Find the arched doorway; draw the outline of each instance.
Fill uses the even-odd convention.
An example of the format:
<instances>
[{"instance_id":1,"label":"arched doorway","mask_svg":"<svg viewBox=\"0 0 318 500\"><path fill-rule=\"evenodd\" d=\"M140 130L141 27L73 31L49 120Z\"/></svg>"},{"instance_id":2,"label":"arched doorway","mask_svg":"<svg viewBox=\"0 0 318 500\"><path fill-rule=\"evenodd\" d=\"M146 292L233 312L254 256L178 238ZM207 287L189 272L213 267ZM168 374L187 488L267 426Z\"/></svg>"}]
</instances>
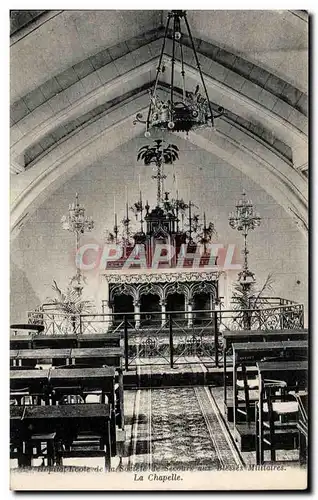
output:
<instances>
[{"instance_id":1,"label":"arched doorway","mask_svg":"<svg viewBox=\"0 0 318 500\"><path fill-rule=\"evenodd\" d=\"M167 303L166 310L175 312L175 314L173 314L173 318L176 319L185 319L185 297L183 294L177 293L172 293L174 294L169 294L167 298Z\"/></svg>"},{"instance_id":2,"label":"arched doorway","mask_svg":"<svg viewBox=\"0 0 318 500\"><path fill-rule=\"evenodd\" d=\"M193 320L195 324L200 324L211 318L210 310L211 308L211 303L210 294L205 292L201 292L194 295L193 302Z\"/></svg>"},{"instance_id":3,"label":"arched doorway","mask_svg":"<svg viewBox=\"0 0 318 500\"><path fill-rule=\"evenodd\" d=\"M113 311L114 313L118 313L118 315L114 316L114 323L118 324L119 322L123 321L124 317L124 313L128 313L127 317L129 321L133 321L134 317L134 311L133 298L131 295L121 294L119 295L115 295L113 305Z\"/></svg>"},{"instance_id":4,"label":"arched doorway","mask_svg":"<svg viewBox=\"0 0 318 500\"><path fill-rule=\"evenodd\" d=\"M159 296L154 294L142 294L140 298L140 311L141 315L140 317L141 325L147 325L159 323L161 322L160 314L152 314L154 313L158 313L161 311L160 302Z\"/></svg>"}]
</instances>

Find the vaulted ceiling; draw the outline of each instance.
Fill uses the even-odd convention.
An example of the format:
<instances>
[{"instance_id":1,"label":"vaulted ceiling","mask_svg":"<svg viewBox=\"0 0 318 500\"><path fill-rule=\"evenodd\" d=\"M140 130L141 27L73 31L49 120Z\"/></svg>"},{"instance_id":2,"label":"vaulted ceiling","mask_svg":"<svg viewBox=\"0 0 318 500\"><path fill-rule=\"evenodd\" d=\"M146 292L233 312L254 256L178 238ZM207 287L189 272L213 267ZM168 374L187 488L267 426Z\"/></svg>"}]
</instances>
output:
<instances>
[{"instance_id":1,"label":"vaulted ceiling","mask_svg":"<svg viewBox=\"0 0 318 500\"><path fill-rule=\"evenodd\" d=\"M146 111L150 89L154 81L163 34L166 12L158 11L11 11L11 62L11 224L15 234L28 217L58 186L81 169L89 167L117 147L144 131L142 125L132 125L136 113ZM295 220L303 232L307 233L308 143L307 69L308 63L308 19L304 11L188 11L188 17L212 106L223 106L226 114L216 122L216 130L208 129L189 134L190 141L216 155L242 171L269 192ZM184 35L182 39L189 86L194 88L199 79L188 37ZM170 72L169 42L165 50L165 71L160 80L160 91L165 95ZM182 87L177 78L176 85Z\"/></svg>"}]
</instances>

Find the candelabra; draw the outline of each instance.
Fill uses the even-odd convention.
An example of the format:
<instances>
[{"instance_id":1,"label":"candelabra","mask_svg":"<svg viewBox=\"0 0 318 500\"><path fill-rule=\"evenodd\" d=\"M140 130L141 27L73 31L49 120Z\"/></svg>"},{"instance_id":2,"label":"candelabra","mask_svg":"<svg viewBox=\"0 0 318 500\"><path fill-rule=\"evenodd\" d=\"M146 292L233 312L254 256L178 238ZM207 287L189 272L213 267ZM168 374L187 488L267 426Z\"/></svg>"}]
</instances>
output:
<instances>
[{"instance_id":1,"label":"candelabra","mask_svg":"<svg viewBox=\"0 0 318 500\"><path fill-rule=\"evenodd\" d=\"M259 214L255 211L251 200L248 200L245 193L242 194L243 198L237 203L235 212L231 212L229 215L229 224L232 228L242 232L244 239L244 247L242 251L244 258L243 270L239 274L239 281L252 284L251 283L255 281L254 273L248 269L248 256L249 252L247 246L247 236L249 231L254 229L260 225L261 218Z\"/></svg>"},{"instance_id":2,"label":"candelabra","mask_svg":"<svg viewBox=\"0 0 318 500\"><path fill-rule=\"evenodd\" d=\"M232 228L242 232L244 239L244 246L242 252L244 258L243 269L238 275L238 279L242 294L240 302L240 306L243 310L242 325L244 329L251 329L251 314L249 310L250 306L249 300L252 286L255 282L255 276L248 266L248 256L249 252L247 246L247 236L249 231L254 229L260 225L261 217L254 209L252 202L246 198L246 194L243 192L243 198L236 204L235 211L229 214L229 224Z\"/></svg>"},{"instance_id":3,"label":"candelabra","mask_svg":"<svg viewBox=\"0 0 318 500\"><path fill-rule=\"evenodd\" d=\"M185 131L187 133L191 130L209 126L214 128L214 120L224 114L224 109L218 105L217 112L213 111L202 72L199 60L185 10L173 10L168 13L167 21L153 89L150 93L150 101L145 121L141 113L137 113L134 123L140 122L146 124L145 136L150 137L152 128L173 132ZM196 67L200 78L202 89L202 95L198 84L193 92L188 89L189 83L186 79L186 66L184 58L184 40L188 35ZM170 80L167 82L169 95L166 100L162 100L157 91L166 70L166 65L171 62ZM164 53L167 49L167 40L170 35L172 42L172 49L170 57L165 61ZM179 64L179 72L175 66ZM187 35L182 32L182 23L184 31Z\"/></svg>"},{"instance_id":4,"label":"candelabra","mask_svg":"<svg viewBox=\"0 0 318 500\"><path fill-rule=\"evenodd\" d=\"M94 222L91 217L85 216L85 210L84 206L79 204L78 198L78 194L76 192L75 203L69 204L69 211L67 216L63 216L61 220L63 229L67 230L75 234L76 250L76 256L80 247L80 235L84 234L86 230L87 231L91 231L94 227ZM80 296L82 292L83 286L82 282L83 278L81 271L76 260L76 274L71 280L72 285L74 289L78 294Z\"/></svg>"}]
</instances>

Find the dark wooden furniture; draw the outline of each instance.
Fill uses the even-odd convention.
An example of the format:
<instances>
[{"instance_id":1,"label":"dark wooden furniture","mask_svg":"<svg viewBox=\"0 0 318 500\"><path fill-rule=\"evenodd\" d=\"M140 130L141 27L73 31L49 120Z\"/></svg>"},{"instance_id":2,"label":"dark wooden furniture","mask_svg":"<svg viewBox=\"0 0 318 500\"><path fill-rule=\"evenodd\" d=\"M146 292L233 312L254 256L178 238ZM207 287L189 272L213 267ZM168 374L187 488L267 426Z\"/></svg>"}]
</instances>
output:
<instances>
[{"instance_id":1,"label":"dark wooden furniture","mask_svg":"<svg viewBox=\"0 0 318 500\"><path fill-rule=\"evenodd\" d=\"M308 361L270 361L257 363L259 382L259 396L256 429L257 448L256 453L256 464L264 464L264 452L266 441L270 443L271 455L273 459L275 449L279 449L279 445L275 440L275 428L271 427L268 431L264 425L264 420L267 415L271 416L271 412L277 412L273 407L271 411L270 393L266 388L266 383L271 390L271 384L280 384L285 386L285 393L292 389L298 391L307 387L308 373ZM288 439L288 433L295 431L292 428L283 433ZM286 413L294 413L294 411L289 411L287 406ZM266 434L270 436L269 442L266 438ZM281 440L280 446L285 446ZM270 427L272 425L268 417Z\"/></svg>"},{"instance_id":2,"label":"dark wooden furniture","mask_svg":"<svg viewBox=\"0 0 318 500\"><path fill-rule=\"evenodd\" d=\"M222 333L223 347L223 394L224 408L228 417L227 396L227 354L233 343L252 342L286 341L297 340L308 340L308 329L298 329L296 330L275 330L263 331L257 330L253 331L251 330L231 331Z\"/></svg>"},{"instance_id":3,"label":"dark wooden furniture","mask_svg":"<svg viewBox=\"0 0 318 500\"><path fill-rule=\"evenodd\" d=\"M100 390L102 402L110 404L111 418L111 427L112 449L113 455L116 455L116 410L115 387L115 369L112 367L106 367L102 368L83 368L79 369L75 368L58 368L50 370L48 380L51 395L57 390L77 387L81 389L81 394L88 394Z\"/></svg>"},{"instance_id":4,"label":"dark wooden furniture","mask_svg":"<svg viewBox=\"0 0 318 500\"><path fill-rule=\"evenodd\" d=\"M44 325L30 324L26 323L28 324L14 324L10 325L10 329L14 331L12 332L16 332L19 330L26 330L30 332L35 332L39 333L44 331Z\"/></svg>"},{"instance_id":5,"label":"dark wooden furniture","mask_svg":"<svg viewBox=\"0 0 318 500\"><path fill-rule=\"evenodd\" d=\"M18 334L16 335L11 335L10 338L10 350L29 349L33 348L32 347L32 335L27 336Z\"/></svg>"},{"instance_id":6,"label":"dark wooden furniture","mask_svg":"<svg viewBox=\"0 0 318 500\"><path fill-rule=\"evenodd\" d=\"M298 417L297 428L299 435L299 461L301 466L307 463L308 447L308 394L305 390L303 393L296 393L295 396L297 402L299 406L299 412Z\"/></svg>"},{"instance_id":7,"label":"dark wooden furniture","mask_svg":"<svg viewBox=\"0 0 318 500\"><path fill-rule=\"evenodd\" d=\"M116 334L82 334L74 335L52 335L37 333L30 329L33 333L29 335L13 334L10 335L10 349L30 349L45 348L49 349L60 348L85 348L120 347L120 333Z\"/></svg>"},{"instance_id":8,"label":"dark wooden furniture","mask_svg":"<svg viewBox=\"0 0 318 500\"><path fill-rule=\"evenodd\" d=\"M73 364L82 363L80 362L88 363L92 366L104 365L113 366L121 368L122 364L123 353L123 349L119 347L95 348L89 348L76 348L71 350L70 357Z\"/></svg>"},{"instance_id":9,"label":"dark wooden furniture","mask_svg":"<svg viewBox=\"0 0 318 500\"><path fill-rule=\"evenodd\" d=\"M11 333L10 331L10 349L26 349L32 347L32 340L34 335L37 335L44 331L44 325L22 324L14 324L10 326Z\"/></svg>"},{"instance_id":10,"label":"dark wooden furniture","mask_svg":"<svg viewBox=\"0 0 318 500\"><path fill-rule=\"evenodd\" d=\"M53 361L53 364L61 364L68 363L71 358L71 349L22 349L15 351L10 351L10 360L11 358L11 353L15 352L16 354L15 358L13 358L15 364L19 366L26 365L35 367L39 360L40 361L48 362Z\"/></svg>"},{"instance_id":11,"label":"dark wooden furniture","mask_svg":"<svg viewBox=\"0 0 318 500\"><path fill-rule=\"evenodd\" d=\"M82 334L77 336L77 347L80 348L102 348L119 347L121 338L120 333L108 333L110 334L104 333L106 334Z\"/></svg>"},{"instance_id":12,"label":"dark wooden furniture","mask_svg":"<svg viewBox=\"0 0 318 500\"><path fill-rule=\"evenodd\" d=\"M117 372L117 379L118 387L116 387L116 403L115 407L117 416L116 421L120 428L124 429L124 398L123 381L122 360L123 352L121 347L109 347L105 348L91 348L59 349L35 349L17 350L10 353L11 365L29 365L29 369L33 369L39 360L46 361L52 361L55 366L66 365L65 368L72 363L79 365L83 368L83 363L87 368L94 367L101 367L106 365L115 367ZM28 387L29 374L27 369L24 376L15 375L14 380L23 380L22 386ZM42 388L42 392L47 399L49 390L47 384L43 383ZM35 390L34 386L35 382L33 381L31 387L31 393ZM15 381L11 387L16 388ZM37 372L35 376L37 380L39 376ZM37 384L37 390L39 390L39 384Z\"/></svg>"},{"instance_id":13,"label":"dark wooden furniture","mask_svg":"<svg viewBox=\"0 0 318 500\"><path fill-rule=\"evenodd\" d=\"M49 369L44 370L32 369L22 370L16 371L14 370L10 370L10 393L15 397L12 391L19 391L26 390L35 397L42 398L48 405L49 401L48 379L49 373Z\"/></svg>"},{"instance_id":14,"label":"dark wooden furniture","mask_svg":"<svg viewBox=\"0 0 318 500\"><path fill-rule=\"evenodd\" d=\"M27 364L35 366L39 360L48 361L53 361L53 365L58 366L58 365L83 363L88 364L93 367L107 365L121 368L122 364L123 350L119 347L106 348L71 348L49 349L49 348L10 350L10 359L14 365L20 365Z\"/></svg>"},{"instance_id":15,"label":"dark wooden furniture","mask_svg":"<svg viewBox=\"0 0 318 500\"><path fill-rule=\"evenodd\" d=\"M33 335L32 340L32 348L35 349L70 349L77 346L77 335L52 335L40 334L38 335Z\"/></svg>"},{"instance_id":16,"label":"dark wooden furniture","mask_svg":"<svg viewBox=\"0 0 318 500\"><path fill-rule=\"evenodd\" d=\"M234 426L237 422L238 413L243 414L248 422L250 417L249 394L249 390L259 390L258 380L252 372L247 372L246 366L256 365L256 362L266 358L279 358L289 360L298 360L308 355L308 345L307 341L278 341L274 342L258 342L236 343L232 343L233 357L233 416ZM239 406L239 391L244 391L244 399ZM240 366L242 370L242 379L238 381L238 370Z\"/></svg>"},{"instance_id":17,"label":"dark wooden furniture","mask_svg":"<svg viewBox=\"0 0 318 500\"><path fill-rule=\"evenodd\" d=\"M41 447L41 443L49 443L45 456L50 466L56 463L60 464L64 457L86 457L103 456L105 460L105 469L110 470L111 452L110 419L110 408L108 404L81 404L77 405L10 407L11 458L18 458L19 465L31 465L32 457L44 456ZM94 445L97 439L98 450Z\"/></svg>"}]
</instances>

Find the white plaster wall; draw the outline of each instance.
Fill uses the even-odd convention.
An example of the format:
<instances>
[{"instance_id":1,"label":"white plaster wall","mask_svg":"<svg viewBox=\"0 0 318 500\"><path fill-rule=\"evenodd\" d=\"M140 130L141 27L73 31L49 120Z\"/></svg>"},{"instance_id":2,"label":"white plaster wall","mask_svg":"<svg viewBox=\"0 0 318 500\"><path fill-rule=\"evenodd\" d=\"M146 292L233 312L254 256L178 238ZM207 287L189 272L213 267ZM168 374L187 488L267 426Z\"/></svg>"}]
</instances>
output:
<instances>
[{"instance_id":1,"label":"white plaster wall","mask_svg":"<svg viewBox=\"0 0 318 500\"><path fill-rule=\"evenodd\" d=\"M82 241L103 243L105 229L113 226L114 193L119 220L124 216L125 188L127 184L130 205L138 197L139 173L143 195L151 204L155 202L156 188L155 182L151 181L152 169L136 163L136 151L148 141L143 137L129 142L112 152L101 162L81 172L61 187L35 212L22 229L18 237L12 242L11 251L12 262L11 271L11 321L24 321L28 310L52 295L51 284L54 278L60 286L65 287L70 277L75 274L74 257L74 235L63 230L60 221L78 191L80 200L86 207L86 213L95 219L95 229ZM250 265L261 285L269 272L274 274L274 290L271 294L303 302L307 308L307 243L291 218L265 191L240 172L207 152L199 149L188 141L170 135L169 139L180 147L180 158L173 167L168 165L166 187L174 197L176 188L171 175L176 173L179 193L185 199L191 197L192 201L206 211L207 219L214 221L218 235L215 241L225 244L234 243L241 248L242 236L228 226L228 213L233 209L243 190L253 201L262 218L261 226L249 235ZM98 271L89 271L87 275L86 297L95 298L99 307L100 298L107 298L106 284L100 278ZM228 282L235 280L236 274L232 272L228 277Z\"/></svg>"}]
</instances>

